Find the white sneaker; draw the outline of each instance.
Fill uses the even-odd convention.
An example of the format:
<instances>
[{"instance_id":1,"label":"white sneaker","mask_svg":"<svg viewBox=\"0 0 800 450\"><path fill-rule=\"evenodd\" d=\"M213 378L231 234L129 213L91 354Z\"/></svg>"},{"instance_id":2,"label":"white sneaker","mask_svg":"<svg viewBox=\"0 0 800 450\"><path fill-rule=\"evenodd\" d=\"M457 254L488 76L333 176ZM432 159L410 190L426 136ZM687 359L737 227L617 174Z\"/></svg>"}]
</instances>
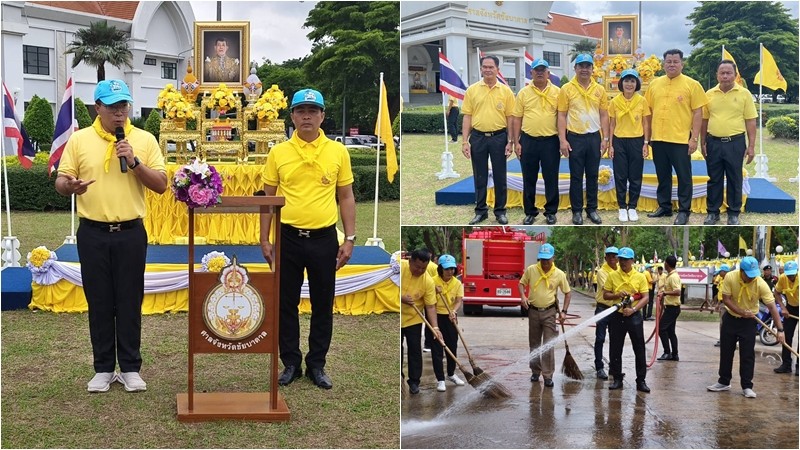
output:
<instances>
[{"instance_id":1,"label":"white sneaker","mask_svg":"<svg viewBox=\"0 0 800 450\"><path fill-rule=\"evenodd\" d=\"M145 382L140 376L138 372L121 372L116 376L116 380L123 384L126 391L131 392L146 391L147 387Z\"/></svg>"},{"instance_id":2,"label":"white sneaker","mask_svg":"<svg viewBox=\"0 0 800 450\"><path fill-rule=\"evenodd\" d=\"M620 222L627 222L629 218L628 217L628 213L627 209L619 209L619 215L618 217Z\"/></svg>"},{"instance_id":3,"label":"white sneaker","mask_svg":"<svg viewBox=\"0 0 800 450\"><path fill-rule=\"evenodd\" d=\"M423 352L427 353L432 351L431 350L431 349L427 347L423 347Z\"/></svg>"},{"instance_id":4,"label":"white sneaker","mask_svg":"<svg viewBox=\"0 0 800 450\"><path fill-rule=\"evenodd\" d=\"M708 390L711 391L715 392L726 391L730 390L730 385L724 385L720 383L714 383L716 384L707 387Z\"/></svg>"},{"instance_id":5,"label":"white sneaker","mask_svg":"<svg viewBox=\"0 0 800 450\"><path fill-rule=\"evenodd\" d=\"M441 392L445 392L446 390L446 388L445 381L438 381L437 386L437 391Z\"/></svg>"},{"instance_id":6,"label":"white sneaker","mask_svg":"<svg viewBox=\"0 0 800 450\"><path fill-rule=\"evenodd\" d=\"M629 209L628 212L628 217L630 221L638 221L638 214L636 210L634 209Z\"/></svg>"},{"instance_id":7,"label":"white sneaker","mask_svg":"<svg viewBox=\"0 0 800 450\"><path fill-rule=\"evenodd\" d=\"M102 373L96 373L94 377L88 382L87 387L88 392L107 392L110 388L111 383L116 379L116 372L104 372Z\"/></svg>"},{"instance_id":8,"label":"white sneaker","mask_svg":"<svg viewBox=\"0 0 800 450\"><path fill-rule=\"evenodd\" d=\"M757 396L755 392L751 389L749 388L745 388L747 389L743 389L743 396L747 398L756 398Z\"/></svg>"},{"instance_id":9,"label":"white sneaker","mask_svg":"<svg viewBox=\"0 0 800 450\"><path fill-rule=\"evenodd\" d=\"M458 377L458 376L454 374L454 375L448 377L449 380L458 386L462 386L465 385L465 382Z\"/></svg>"}]
</instances>

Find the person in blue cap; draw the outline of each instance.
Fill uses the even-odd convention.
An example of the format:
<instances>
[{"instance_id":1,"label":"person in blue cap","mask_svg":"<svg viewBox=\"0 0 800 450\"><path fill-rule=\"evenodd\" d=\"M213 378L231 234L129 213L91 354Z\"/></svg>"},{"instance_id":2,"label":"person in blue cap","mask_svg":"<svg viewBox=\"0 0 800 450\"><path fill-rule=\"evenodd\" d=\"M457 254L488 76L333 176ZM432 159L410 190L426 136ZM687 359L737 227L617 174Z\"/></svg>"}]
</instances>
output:
<instances>
[{"instance_id":1,"label":"person in blue cap","mask_svg":"<svg viewBox=\"0 0 800 450\"><path fill-rule=\"evenodd\" d=\"M786 342L791 348L794 335L798 322L798 280L797 276L798 268L798 263L795 261L787 261L783 268L783 274L780 275L776 284L773 290L776 302L781 302L782 306L783 324L785 331L784 335ZM774 373L791 373L792 354L785 346L782 350L782 362L780 366L774 369ZM795 363L795 374L798 374L798 360Z\"/></svg>"},{"instance_id":2,"label":"person in blue cap","mask_svg":"<svg viewBox=\"0 0 800 450\"><path fill-rule=\"evenodd\" d=\"M325 116L325 106L322 94L314 89L301 89L293 95L289 114L296 129L291 138L273 147L267 159L264 178L266 195L273 196L279 187L285 199L281 214L280 326L279 331L280 357L285 367L279 378L279 384L285 386L302 376L298 309L305 270L308 274L311 311L308 352L305 357L306 375L316 386L326 389L332 388L332 381L325 372L326 359L332 337L336 272L350 260L355 242L355 201L352 187L354 178L347 149L340 143L328 139L320 128ZM274 260L273 244L270 238L273 214L261 214L260 238L263 256L271 265ZM340 216L345 236L343 243L338 242L336 224Z\"/></svg>"},{"instance_id":3,"label":"person in blue cap","mask_svg":"<svg viewBox=\"0 0 800 450\"><path fill-rule=\"evenodd\" d=\"M145 188L161 195L167 188L166 168L161 150L153 135L133 126L128 116L133 99L127 86L121 79L99 81L94 93L97 116L92 126L75 132L69 139L62 155L55 184L58 193L65 196L75 194L80 225L76 234L83 288L86 295L95 374L87 386L88 392L107 392L114 381L120 381L129 392L146 390L146 384L141 377L141 309L144 293L144 277L148 237L142 220L146 216ZM114 371L118 361L120 373Z\"/></svg>"},{"instance_id":4,"label":"person in blue cap","mask_svg":"<svg viewBox=\"0 0 800 450\"><path fill-rule=\"evenodd\" d=\"M437 322L446 345L453 355L457 355L458 333L457 312L461 305L464 294L463 284L456 277L458 273L455 257L445 253L438 258L437 274L433 279L436 287L437 297L436 309L437 315ZM434 373L437 379L437 391L442 392L446 391L445 378L442 361L444 356L444 351L439 341L432 339L431 354ZM459 378L455 371L457 362L447 354L447 379L458 386L462 386L466 383ZM447 301L447 307L443 302Z\"/></svg>"},{"instance_id":5,"label":"person in blue cap","mask_svg":"<svg viewBox=\"0 0 800 450\"><path fill-rule=\"evenodd\" d=\"M618 255L619 251L617 247L611 246L605 249L604 263L597 272L597 284L602 287L596 291L595 296L596 304L595 315L599 314L608 308L612 307L615 302L604 298L602 289L609 275L618 269ZM594 359L596 374L599 379L607 380L608 376L604 369L603 354L603 346L605 342L610 315L596 322L594 348L595 361Z\"/></svg>"},{"instance_id":6,"label":"person in blue cap","mask_svg":"<svg viewBox=\"0 0 800 450\"><path fill-rule=\"evenodd\" d=\"M558 330L556 326L556 316L563 323L570 305L571 290L565 273L556 267L553 260L555 252L554 248L550 243L546 243L541 246L537 255L538 262L527 267L518 285L522 309L528 312L529 326L529 349L531 353L540 347L558 336ZM552 379L555 369L554 349L550 348L542 354L531 359L529 364L532 371L531 382L538 382L540 374L544 376L544 387L554 387ZM557 294L559 289L564 296L562 311L557 310Z\"/></svg>"},{"instance_id":7,"label":"person in blue cap","mask_svg":"<svg viewBox=\"0 0 800 450\"><path fill-rule=\"evenodd\" d=\"M718 382L706 388L710 391L716 392L729 390L732 376L733 358L738 346L739 356L739 371L742 394L747 398L757 398L753 388L753 378L755 362L755 341L757 325L755 316L759 309L759 301L764 303L772 315L773 323L780 327L781 322L775 303L775 297L762 277L758 262L754 257L748 256L742 259L737 270L730 271L724 278L721 290L725 309L720 328L720 352L719 377ZM777 328L777 340L781 343L785 341L783 328Z\"/></svg>"}]
</instances>

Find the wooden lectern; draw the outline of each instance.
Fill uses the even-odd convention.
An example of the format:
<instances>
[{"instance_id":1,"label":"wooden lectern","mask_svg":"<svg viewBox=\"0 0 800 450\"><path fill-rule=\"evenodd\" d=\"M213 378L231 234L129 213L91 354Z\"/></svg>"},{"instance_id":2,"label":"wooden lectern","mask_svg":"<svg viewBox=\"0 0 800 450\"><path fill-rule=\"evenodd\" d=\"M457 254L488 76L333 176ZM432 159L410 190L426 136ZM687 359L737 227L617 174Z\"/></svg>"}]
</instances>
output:
<instances>
[{"instance_id":1,"label":"wooden lectern","mask_svg":"<svg viewBox=\"0 0 800 450\"><path fill-rule=\"evenodd\" d=\"M273 270L268 273L249 273L233 256L231 264L218 273L194 272L194 215L204 213L272 213L275 224L280 224L280 209L285 203L284 198L275 196L233 197L222 196L222 203L213 208L197 209L189 208L188 224L189 232L189 311L188 392L177 394L178 421L193 422L226 419L268 421L285 421L290 419L290 412L278 389L278 359L280 244L280 226L274 226L274 254ZM204 353L270 353L270 392L240 392L194 393L194 355Z\"/></svg>"}]
</instances>

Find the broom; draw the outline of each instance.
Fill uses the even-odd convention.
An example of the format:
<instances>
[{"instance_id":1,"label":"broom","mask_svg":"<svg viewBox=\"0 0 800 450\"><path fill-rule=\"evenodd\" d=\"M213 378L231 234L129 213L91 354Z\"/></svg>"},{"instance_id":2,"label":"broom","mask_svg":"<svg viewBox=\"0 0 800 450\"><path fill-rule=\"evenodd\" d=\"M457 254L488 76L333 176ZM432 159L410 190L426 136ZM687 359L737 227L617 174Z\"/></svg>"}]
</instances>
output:
<instances>
[{"instance_id":1,"label":"broom","mask_svg":"<svg viewBox=\"0 0 800 450\"><path fill-rule=\"evenodd\" d=\"M469 362L476 376L478 376L485 372L481 368L477 366L472 357L469 351L460 329L456 322L455 327L463 346L467 354ZM452 310L443 294L441 292L437 294L445 305L449 313L452 313Z\"/></svg>"},{"instance_id":2,"label":"broom","mask_svg":"<svg viewBox=\"0 0 800 450\"><path fill-rule=\"evenodd\" d=\"M777 338L778 336L776 332L772 330L772 328L767 325L760 319L756 316L754 316L754 319L763 327ZM784 342L781 344L797 357L800 358L800 356L797 351L796 351L790 346Z\"/></svg>"},{"instance_id":3,"label":"broom","mask_svg":"<svg viewBox=\"0 0 800 450\"><path fill-rule=\"evenodd\" d=\"M501 383L494 381L485 371L478 375L474 375L465 368L445 344L441 341L439 341L443 348L447 353L455 362L464 375L469 384L480 391L485 396L495 398L507 398L511 396L509 392ZM433 328L416 305L411 305L426 325L436 337L437 334Z\"/></svg>"},{"instance_id":4,"label":"broom","mask_svg":"<svg viewBox=\"0 0 800 450\"><path fill-rule=\"evenodd\" d=\"M569 349L568 343L565 338L565 344L566 352L564 360L562 364L562 373L568 377L575 380L583 380L584 377L576 362L572 356ZM565 327L562 320L561 325L562 333L565 334ZM556 299L556 305L557 311L561 311L559 305L557 297Z\"/></svg>"}]
</instances>

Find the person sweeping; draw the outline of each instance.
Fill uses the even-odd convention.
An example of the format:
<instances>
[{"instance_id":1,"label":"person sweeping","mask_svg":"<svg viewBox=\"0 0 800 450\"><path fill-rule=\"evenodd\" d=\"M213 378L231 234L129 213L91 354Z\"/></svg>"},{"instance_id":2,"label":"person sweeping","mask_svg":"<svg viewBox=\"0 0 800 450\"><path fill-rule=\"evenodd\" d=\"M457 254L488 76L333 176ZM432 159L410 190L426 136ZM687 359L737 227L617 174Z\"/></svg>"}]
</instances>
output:
<instances>
[{"instance_id":1,"label":"person sweeping","mask_svg":"<svg viewBox=\"0 0 800 450\"><path fill-rule=\"evenodd\" d=\"M444 254L438 259L437 274L434 278L435 288L438 296L436 308L438 322L445 344L453 355L457 355L458 335L456 314L461 305L464 292L463 284L456 278L457 272L456 259L448 254ZM444 350L438 341L433 341L431 348L432 363L437 382L437 391L446 392L445 377L443 367ZM462 386L466 383L455 374L456 362L448 353L447 358L447 379L458 386Z\"/></svg>"}]
</instances>

